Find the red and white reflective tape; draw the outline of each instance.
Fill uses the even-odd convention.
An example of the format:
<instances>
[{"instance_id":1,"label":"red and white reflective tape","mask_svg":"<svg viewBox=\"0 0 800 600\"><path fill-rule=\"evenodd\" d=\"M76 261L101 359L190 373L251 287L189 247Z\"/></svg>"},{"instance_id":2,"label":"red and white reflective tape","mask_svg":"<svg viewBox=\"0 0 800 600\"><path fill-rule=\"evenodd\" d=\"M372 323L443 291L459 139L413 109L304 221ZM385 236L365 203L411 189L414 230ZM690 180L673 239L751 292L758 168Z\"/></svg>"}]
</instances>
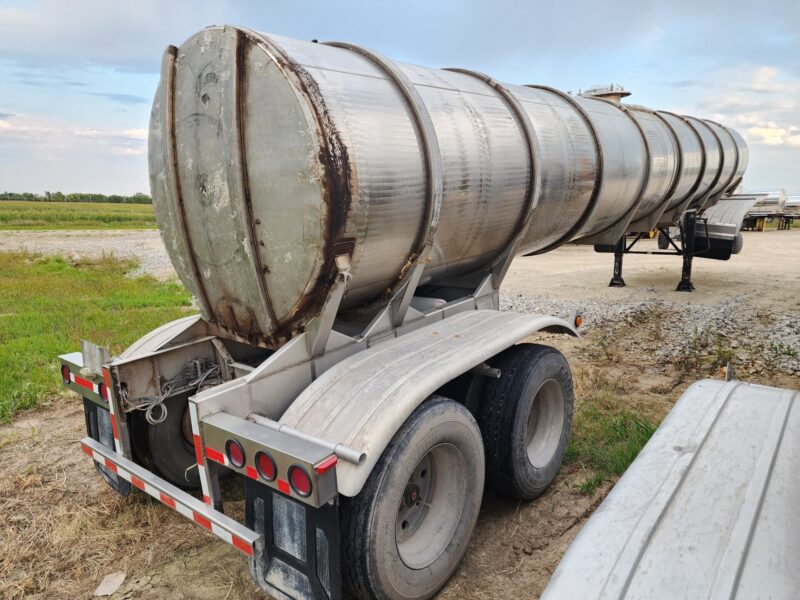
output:
<instances>
[{"instance_id":1,"label":"red and white reflective tape","mask_svg":"<svg viewBox=\"0 0 800 600\"><path fill-rule=\"evenodd\" d=\"M82 387L100 396L100 390L99 386L90 380L84 378L70 371L70 382Z\"/></svg>"},{"instance_id":2,"label":"red and white reflective tape","mask_svg":"<svg viewBox=\"0 0 800 600\"><path fill-rule=\"evenodd\" d=\"M197 416L197 407L190 401L189 406L190 419L193 436L194 447L199 479L201 483L202 494L204 504L213 505L213 501L210 491L211 487L208 478L208 474L205 465L202 442L199 433L199 424Z\"/></svg>"},{"instance_id":3,"label":"red and white reflective tape","mask_svg":"<svg viewBox=\"0 0 800 600\"><path fill-rule=\"evenodd\" d=\"M208 516L199 511L192 508L190 504L195 503L198 507L202 506L205 511L214 510L202 505L200 501L181 491L176 488L174 493L170 494L144 480L145 475L137 476L113 460L101 454L82 441L81 446L83 451L95 461L108 469L137 488L160 501L164 504L193 521L249 556L253 556L253 544L224 527L216 523ZM120 462L127 460L123 458Z\"/></svg>"},{"instance_id":4,"label":"red and white reflective tape","mask_svg":"<svg viewBox=\"0 0 800 600\"><path fill-rule=\"evenodd\" d=\"M110 417L115 449L117 453L122 454L122 449L117 418L117 410L115 397L112 391L113 387L110 374L108 368L103 368L103 375L108 397L108 401Z\"/></svg>"}]
</instances>

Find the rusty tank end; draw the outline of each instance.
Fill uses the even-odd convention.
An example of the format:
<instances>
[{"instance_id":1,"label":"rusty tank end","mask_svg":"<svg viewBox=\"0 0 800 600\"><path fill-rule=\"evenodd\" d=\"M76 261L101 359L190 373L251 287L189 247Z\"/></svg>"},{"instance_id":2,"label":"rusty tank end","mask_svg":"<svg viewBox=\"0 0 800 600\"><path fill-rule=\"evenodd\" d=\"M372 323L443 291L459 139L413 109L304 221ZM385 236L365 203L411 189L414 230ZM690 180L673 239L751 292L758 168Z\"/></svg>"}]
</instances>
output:
<instances>
[{"instance_id":1,"label":"rusty tank end","mask_svg":"<svg viewBox=\"0 0 800 600\"><path fill-rule=\"evenodd\" d=\"M747 165L747 148L738 133L716 123L627 105L598 94L573 96L547 87L501 84L482 74L458 69L441 70L397 63L355 45L310 43L227 26L209 28L165 52L150 123L149 156L151 187L157 217L166 248L181 279L197 300L204 317L226 335L262 346L275 348L301 331L319 313L333 286L336 255L350 256L350 277L341 308L348 309L376 301L396 286L423 248L426 266L419 283L430 284L484 267L524 228L519 253L543 253L565 243L614 243L622 230L672 223L686 206L707 205L736 187Z\"/></svg>"}]
</instances>

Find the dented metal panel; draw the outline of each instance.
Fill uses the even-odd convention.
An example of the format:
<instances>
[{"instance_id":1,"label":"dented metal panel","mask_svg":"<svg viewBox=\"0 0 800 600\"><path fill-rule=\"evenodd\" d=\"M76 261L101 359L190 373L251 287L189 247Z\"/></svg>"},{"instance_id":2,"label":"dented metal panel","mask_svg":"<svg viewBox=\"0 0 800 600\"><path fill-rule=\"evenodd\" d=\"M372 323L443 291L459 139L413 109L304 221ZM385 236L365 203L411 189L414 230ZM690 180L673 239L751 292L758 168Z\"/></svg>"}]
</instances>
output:
<instances>
[{"instance_id":1,"label":"dented metal panel","mask_svg":"<svg viewBox=\"0 0 800 600\"><path fill-rule=\"evenodd\" d=\"M679 194L700 201L707 192L721 193L737 181L745 155L734 132L696 119L668 127L655 113L625 107L600 97L570 96L548 88L503 85L470 72L434 69L389 61L374 52L348 44L309 43L228 26L210 27L165 53L161 81L153 106L149 152L151 185L158 222L175 268L216 332L257 345L276 348L303 330L318 315L334 284L336 256L348 255L350 266L342 310L384 300L412 273L417 262L422 266L421 285L472 272L491 263L523 232L517 252L544 252L567 242L618 236L631 221L662 212ZM684 140L690 125L702 133L703 186L691 180L697 169L697 147Z\"/></svg>"},{"instance_id":2,"label":"dented metal panel","mask_svg":"<svg viewBox=\"0 0 800 600\"><path fill-rule=\"evenodd\" d=\"M579 533L556 570L542 598L548 600L567 598L593 599L706 598L796 598L800 585L800 512L796 511L800 490L800 392L743 383L705 380L690 386L640 454Z\"/></svg>"}]
</instances>

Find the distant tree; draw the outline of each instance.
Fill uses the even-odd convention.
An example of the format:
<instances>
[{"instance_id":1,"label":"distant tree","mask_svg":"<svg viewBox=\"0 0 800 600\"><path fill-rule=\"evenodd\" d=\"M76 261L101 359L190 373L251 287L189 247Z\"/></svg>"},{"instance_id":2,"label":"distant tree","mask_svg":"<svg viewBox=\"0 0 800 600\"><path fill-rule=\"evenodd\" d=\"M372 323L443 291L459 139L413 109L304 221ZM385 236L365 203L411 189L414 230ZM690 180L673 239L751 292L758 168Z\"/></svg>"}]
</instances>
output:
<instances>
[{"instance_id":1,"label":"distant tree","mask_svg":"<svg viewBox=\"0 0 800 600\"><path fill-rule=\"evenodd\" d=\"M152 200L150 196L142 193L136 193L131 196L119 195L108 195L99 194L74 192L65 194L59 191L55 192L46 191L43 195L27 192L18 193L5 191L0 194L0 201L9 201L13 200L22 201L37 201L78 202L111 203L152 204Z\"/></svg>"}]
</instances>

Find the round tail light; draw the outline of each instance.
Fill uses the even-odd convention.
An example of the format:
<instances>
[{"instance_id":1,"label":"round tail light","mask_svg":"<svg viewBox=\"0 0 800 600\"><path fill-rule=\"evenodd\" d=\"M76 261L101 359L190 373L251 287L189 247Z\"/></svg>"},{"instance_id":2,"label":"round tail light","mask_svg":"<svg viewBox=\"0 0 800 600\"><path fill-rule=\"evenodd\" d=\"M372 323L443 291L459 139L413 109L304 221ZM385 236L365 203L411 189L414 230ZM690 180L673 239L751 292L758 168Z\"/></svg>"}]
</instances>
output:
<instances>
[{"instance_id":1,"label":"round tail light","mask_svg":"<svg viewBox=\"0 0 800 600\"><path fill-rule=\"evenodd\" d=\"M240 442L234 439L229 439L225 445L225 452L230 463L237 468L241 468L245 462L245 452Z\"/></svg>"},{"instance_id":2,"label":"round tail light","mask_svg":"<svg viewBox=\"0 0 800 600\"><path fill-rule=\"evenodd\" d=\"M297 465L290 467L288 474L290 483L293 490L301 497L306 497L311 494L312 486L311 478L305 470L305 469Z\"/></svg>"},{"instance_id":3,"label":"round tail light","mask_svg":"<svg viewBox=\"0 0 800 600\"><path fill-rule=\"evenodd\" d=\"M275 480L277 473L276 464L270 455L260 450L256 455L255 459L258 472L263 479L270 482Z\"/></svg>"},{"instance_id":4,"label":"round tail light","mask_svg":"<svg viewBox=\"0 0 800 600\"><path fill-rule=\"evenodd\" d=\"M63 381L65 384L70 383L70 370L68 366L66 365L62 365L61 370L62 377Z\"/></svg>"}]
</instances>

